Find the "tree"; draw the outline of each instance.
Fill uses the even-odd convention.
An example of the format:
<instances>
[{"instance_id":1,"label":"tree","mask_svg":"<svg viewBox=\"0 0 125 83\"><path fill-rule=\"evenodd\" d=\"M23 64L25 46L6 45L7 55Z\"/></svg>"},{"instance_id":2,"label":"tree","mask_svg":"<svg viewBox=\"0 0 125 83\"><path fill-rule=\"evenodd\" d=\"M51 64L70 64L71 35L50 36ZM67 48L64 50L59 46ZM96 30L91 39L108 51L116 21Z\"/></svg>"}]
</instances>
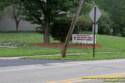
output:
<instances>
[{"instance_id":1,"label":"tree","mask_svg":"<svg viewBox=\"0 0 125 83\"><path fill-rule=\"evenodd\" d=\"M10 0L0 0L0 9L1 11L6 7L11 4L7 2Z\"/></svg>"},{"instance_id":2,"label":"tree","mask_svg":"<svg viewBox=\"0 0 125 83\"><path fill-rule=\"evenodd\" d=\"M19 31L19 24L21 20L21 18L23 14L22 8L20 2L20 0L1 0L0 4L0 8L2 12L5 8L9 7L12 8L8 10L13 10L13 18L15 22L16 26L16 31Z\"/></svg>"},{"instance_id":3,"label":"tree","mask_svg":"<svg viewBox=\"0 0 125 83\"><path fill-rule=\"evenodd\" d=\"M68 33L72 20L71 18L65 17L61 17L63 18L56 19L56 20L53 24L51 28L51 36L56 40L58 40L62 43L64 43L66 39ZM76 25L74 32L72 33L76 33L74 34L78 33L78 29Z\"/></svg>"},{"instance_id":4,"label":"tree","mask_svg":"<svg viewBox=\"0 0 125 83\"><path fill-rule=\"evenodd\" d=\"M112 26L112 21L109 15L110 14L104 11L102 11L102 17L100 19L99 24L98 22L99 28L99 32L97 33L101 34L112 35L113 33L112 29L113 30L114 29L110 26Z\"/></svg>"},{"instance_id":5,"label":"tree","mask_svg":"<svg viewBox=\"0 0 125 83\"><path fill-rule=\"evenodd\" d=\"M74 0L21 0L23 4L25 12L26 19L31 22L31 23L40 25L40 26L42 29L44 33L44 43L49 43L50 39L49 41L50 29L52 27L50 27L53 23L55 17L59 16L59 14L64 13L66 13L70 11L74 5Z\"/></svg>"},{"instance_id":6,"label":"tree","mask_svg":"<svg viewBox=\"0 0 125 83\"><path fill-rule=\"evenodd\" d=\"M113 22L111 27L113 28L113 33L114 35L118 35L123 36L125 25L125 10L124 12L125 8L125 3L124 5L125 1L125 0L98 0L96 1L99 6L103 9L108 12L112 22Z\"/></svg>"},{"instance_id":7,"label":"tree","mask_svg":"<svg viewBox=\"0 0 125 83\"><path fill-rule=\"evenodd\" d=\"M86 31L92 31L92 22L90 18L89 14L92 9L94 5L92 1L93 0L87 0L84 4L84 5L80 18L79 16L79 20L77 24L80 26L80 31L83 31L81 32ZM110 14L106 11L102 9L104 8L100 7L99 7L102 13L102 15L99 21L98 20L99 28L99 34L111 34L111 29L112 21L110 17ZM97 0L96 0L97 2L99 1ZM98 2L97 5L98 7Z\"/></svg>"},{"instance_id":8,"label":"tree","mask_svg":"<svg viewBox=\"0 0 125 83\"><path fill-rule=\"evenodd\" d=\"M2 15L2 10L3 12L4 8L10 5L8 2L8 0L0 0L0 15Z\"/></svg>"},{"instance_id":9,"label":"tree","mask_svg":"<svg viewBox=\"0 0 125 83\"><path fill-rule=\"evenodd\" d=\"M19 29L19 24L22 18L23 14L23 9L20 3L20 0L13 0L11 3L13 10L13 17L15 21L16 26L16 30L18 33Z\"/></svg>"}]
</instances>

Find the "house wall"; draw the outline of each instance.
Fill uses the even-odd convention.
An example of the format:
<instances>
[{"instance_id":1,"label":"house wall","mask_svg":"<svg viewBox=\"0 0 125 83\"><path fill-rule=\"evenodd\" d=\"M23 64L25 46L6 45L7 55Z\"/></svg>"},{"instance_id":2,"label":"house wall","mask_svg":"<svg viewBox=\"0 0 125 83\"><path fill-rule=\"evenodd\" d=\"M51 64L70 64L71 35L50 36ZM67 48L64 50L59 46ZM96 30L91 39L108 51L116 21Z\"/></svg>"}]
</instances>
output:
<instances>
[{"instance_id":1,"label":"house wall","mask_svg":"<svg viewBox=\"0 0 125 83\"><path fill-rule=\"evenodd\" d=\"M16 31L16 26L15 22L13 18L13 10L11 6L6 8L5 9L3 12L2 16L0 16L0 31ZM36 31L36 27L38 26L32 24L29 22L25 20L21 20L20 24L19 25L19 31Z\"/></svg>"},{"instance_id":2,"label":"house wall","mask_svg":"<svg viewBox=\"0 0 125 83\"><path fill-rule=\"evenodd\" d=\"M16 31L16 25L14 19L10 18L9 18L3 17L5 18L0 19L0 31ZM22 20L19 25L19 31L35 31L35 28L36 26L28 22L29 21Z\"/></svg>"}]
</instances>

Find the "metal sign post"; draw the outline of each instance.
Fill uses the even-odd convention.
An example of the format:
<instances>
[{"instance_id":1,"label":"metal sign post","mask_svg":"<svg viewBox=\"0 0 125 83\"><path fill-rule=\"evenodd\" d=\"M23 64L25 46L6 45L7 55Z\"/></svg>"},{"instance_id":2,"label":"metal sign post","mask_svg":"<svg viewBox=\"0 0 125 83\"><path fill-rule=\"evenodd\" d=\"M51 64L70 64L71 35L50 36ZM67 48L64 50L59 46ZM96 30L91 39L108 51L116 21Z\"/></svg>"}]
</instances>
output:
<instances>
[{"instance_id":1,"label":"metal sign post","mask_svg":"<svg viewBox=\"0 0 125 83\"><path fill-rule=\"evenodd\" d=\"M97 6L95 5L91 11L89 15L93 23L92 27L93 25L93 57L95 57L95 53L96 41L96 35L97 29L96 31L97 27L97 22L101 16L102 14Z\"/></svg>"}]
</instances>

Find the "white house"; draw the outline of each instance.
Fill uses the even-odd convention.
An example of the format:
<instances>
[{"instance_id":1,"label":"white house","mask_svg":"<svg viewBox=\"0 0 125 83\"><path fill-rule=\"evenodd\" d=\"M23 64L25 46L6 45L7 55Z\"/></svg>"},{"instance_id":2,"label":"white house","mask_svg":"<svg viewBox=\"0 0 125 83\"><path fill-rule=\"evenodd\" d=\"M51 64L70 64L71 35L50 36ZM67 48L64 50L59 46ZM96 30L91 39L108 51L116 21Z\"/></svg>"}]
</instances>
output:
<instances>
[{"instance_id":1,"label":"white house","mask_svg":"<svg viewBox=\"0 0 125 83\"><path fill-rule=\"evenodd\" d=\"M16 31L16 25L14 19L12 18L13 12L12 14L12 9L10 8L6 8L3 13L1 17L0 15L0 31ZM25 20L21 20L20 24L19 25L19 31L36 31L36 25L34 25L29 22Z\"/></svg>"}]
</instances>

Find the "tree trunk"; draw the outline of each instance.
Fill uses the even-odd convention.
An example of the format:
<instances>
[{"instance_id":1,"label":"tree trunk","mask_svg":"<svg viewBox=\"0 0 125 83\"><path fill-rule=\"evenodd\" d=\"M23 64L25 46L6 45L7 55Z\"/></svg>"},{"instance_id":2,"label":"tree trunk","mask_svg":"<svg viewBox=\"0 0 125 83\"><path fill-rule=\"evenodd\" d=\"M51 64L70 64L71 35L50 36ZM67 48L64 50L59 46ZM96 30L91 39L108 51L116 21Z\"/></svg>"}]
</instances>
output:
<instances>
[{"instance_id":1,"label":"tree trunk","mask_svg":"<svg viewBox=\"0 0 125 83\"><path fill-rule=\"evenodd\" d=\"M15 3L13 6L13 17L15 21L16 27L16 32L20 31L19 30L19 26L20 20L21 20L17 14L16 9Z\"/></svg>"},{"instance_id":2,"label":"tree trunk","mask_svg":"<svg viewBox=\"0 0 125 83\"><path fill-rule=\"evenodd\" d=\"M20 21L15 20L16 24L16 30L18 33L19 29L19 25Z\"/></svg>"},{"instance_id":3,"label":"tree trunk","mask_svg":"<svg viewBox=\"0 0 125 83\"><path fill-rule=\"evenodd\" d=\"M49 44L50 43L49 32L49 28L48 23L45 24L44 33L44 42L45 44Z\"/></svg>"}]
</instances>

